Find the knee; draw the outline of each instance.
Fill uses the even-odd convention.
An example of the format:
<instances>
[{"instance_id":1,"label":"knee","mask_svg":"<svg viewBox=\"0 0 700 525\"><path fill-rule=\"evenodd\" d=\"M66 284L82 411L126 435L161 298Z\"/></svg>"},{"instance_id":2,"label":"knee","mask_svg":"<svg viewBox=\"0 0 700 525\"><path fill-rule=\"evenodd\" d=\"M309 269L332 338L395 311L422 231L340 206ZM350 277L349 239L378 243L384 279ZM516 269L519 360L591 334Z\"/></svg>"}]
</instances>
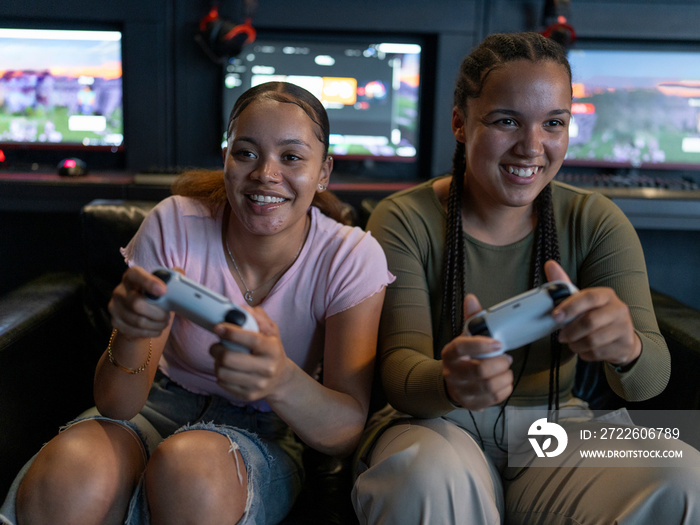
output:
<instances>
[{"instance_id":1,"label":"knee","mask_svg":"<svg viewBox=\"0 0 700 525\"><path fill-rule=\"evenodd\" d=\"M158 509L180 505L189 507L192 512L204 508L212 509L226 507L233 501L240 500L234 496L242 493L244 504L247 484L245 468L239 452L232 450L232 446L227 437L212 431L200 430L194 430L179 433L167 439L157 447L148 463L145 474L145 486L150 508L158 515Z\"/></svg>"},{"instance_id":2,"label":"knee","mask_svg":"<svg viewBox=\"0 0 700 525\"><path fill-rule=\"evenodd\" d=\"M111 508L118 499L128 495L137 481L140 470L144 466L140 463L141 453L133 438L119 434L125 432L114 427L105 429L98 421L87 421L71 427L47 443L37 455L20 485L17 496L18 515L35 514L38 509L44 509L50 513L52 508L72 509L78 512L83 509ZM129 462L122 452L130 446L134 458L138 458L131 469L126 468Z\"/></svg>"},{"instance_id":3,"label":"knee","mask_svg":"<svg viewBox=\"0 0 700 525\"><path fill-rule=\"evenodd\" d=\"M120 460L107 449L99 453L87 435L81 432L74 432L71 428L51 440L39 453L30 468L22 484L23 486L38 485L45 489L58 488L63 492L74 487L81 491L88 490L93 486L97 490L101 490L105 484L110 482L117 471L116 467Z\"/></svg>"},{"instance_id":4,"label":"knee","mask_svg":"<svg viewBox=\"0 0 700 525\"><path fill-rule=\"evenodd\" d=\"M431 497L438 494L444 495L453 491L460 494L469 483L469 469L465 469L460 459L453 448L447 447L436 450L420 450L417 447L401 451L387 459L382 468L389 472L395 473L394 482L386 488L392 491L399 490L408 494L421 494Z\"/></svg>"},{"instance_id":5,"label":"knee","mask_svg":"<svg viewBox=\"0 0 700 525\"><path fill-rule=\"evenodd\" d=\"M658 468L636 469L644 471L636 473L641 484L646 488L648 503L666 508L670 504L680 509L694 509L694 515L700 514L700 495L697 489L700 484L700 468L691 466L680 466L671 468Z\"/></svg>"},{"instance_id":6,"label":"knee","mask_svg":"<svg viewBox=\"0 0 700 525\"><path fill-rule=\"evenodd\" d=\"M469 450L465 450L441 435L426 429L412 428L403 435L399 435L380 455L379 461L373 461L367 477L382 480L373 488L394 492L399 490L408 494L443 495L453 492L458 493L462 492L475 482L470 479L476 472L472 464L478 461L479 457L473 457L474 461L465 460L465 456L471 456ZM468 466L465 462L473 463Z\"/></svg>"},{"instance_id":7,"label":"knee","mask_svg":"<svg viewBox=\"0 0 700 525\"><path fill-rule=\"evenodd\" d=\"M359 476L353 489L352 499L358 516L365 519L367 523L373 523L382 517L391 516L387 523L415 522L417 518L424 522L430 522L440 515L437 521L455 523L493 523L498 521L502 500L500 485L495 485L490 468L482 452L473 440L464 433L443 425L437 429L416 427L407 430L389 429L377 444L381 448L373 454L370 468Z\"/></svg>"}]
</instances>

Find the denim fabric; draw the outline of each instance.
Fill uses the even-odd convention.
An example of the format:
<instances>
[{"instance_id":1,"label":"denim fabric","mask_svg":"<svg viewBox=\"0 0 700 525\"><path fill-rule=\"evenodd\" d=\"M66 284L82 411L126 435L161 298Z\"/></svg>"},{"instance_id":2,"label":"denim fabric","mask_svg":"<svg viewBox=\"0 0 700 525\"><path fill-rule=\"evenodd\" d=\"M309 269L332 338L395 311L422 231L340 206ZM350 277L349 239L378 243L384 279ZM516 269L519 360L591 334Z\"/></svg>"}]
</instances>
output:
<instances>
[{"instance_id":1,"label":"denim fabric","mask_svg":"<svg viewBox=\"0 0 700 525\"><path fill-rule=\"evenodd\" d=\"M289 427L273 412L260 412L247 407L236 407L220 397L195 394L189 392L159 373L151 389L148 400L140 414L130 421L119 421L133 430L141 439L149 456L162 440L178 432L205 429L225 435L231 441L231 451L238 450L242 456L248 476L248 498L241 524L272 524L280 522L291 508L301 489L303 480L302 447ZM18 487L34 458L32 458L22 469L13 483L0 511L0 524L16 525L15 502ZM148 511L142 482L132 498L125 522L129 525L140 525L149 523ZM106 419L92 408L64 428L86 419Z\"/></svg>"}]
</instances>

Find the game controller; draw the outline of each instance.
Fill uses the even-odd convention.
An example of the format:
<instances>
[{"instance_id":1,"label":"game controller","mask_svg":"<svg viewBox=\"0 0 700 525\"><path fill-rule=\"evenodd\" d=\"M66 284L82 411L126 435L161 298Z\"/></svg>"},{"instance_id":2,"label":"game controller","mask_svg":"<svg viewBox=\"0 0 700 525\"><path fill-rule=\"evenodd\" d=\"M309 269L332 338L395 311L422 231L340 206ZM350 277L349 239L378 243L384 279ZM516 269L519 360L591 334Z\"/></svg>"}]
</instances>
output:
<instances>
[{"instance_id":1,"label":"game controller","mask_svg":"<svg viewBox=\"0 0 700 525\"><path fill-rule=\"evenodd\" d=\"M167 290L164 295L157 297L146 293L146 300L166 310L173 311L209 331L213 331L214 326L222 322L235 324L246 330L255 331L259 330L257 323L250 313L233 303L225 297L208 289L200 284L171 269L159 268L152 273L167 285ZM222 344L231 350L249 353L249 349L229 341L221 340Z\"/></svg>"},{"instance_id":2,"label":"game controller","mask_svg":"<svg viewBox=\"0 0 700 525\"><path fill-rule=\"evenodd\" d=\"M551 315L553 308L565 299L578 292L578 288L570 283L562 281L552 281L507 300L480 312L467 319L464 326L464 332L469 335L481 335L495 339L501 342L502 348L494 352L476 355L471 357L481 359L497 356L507 351L522 347L548 335L566 324L556 322Z\"/></svg>"}]
</instances>

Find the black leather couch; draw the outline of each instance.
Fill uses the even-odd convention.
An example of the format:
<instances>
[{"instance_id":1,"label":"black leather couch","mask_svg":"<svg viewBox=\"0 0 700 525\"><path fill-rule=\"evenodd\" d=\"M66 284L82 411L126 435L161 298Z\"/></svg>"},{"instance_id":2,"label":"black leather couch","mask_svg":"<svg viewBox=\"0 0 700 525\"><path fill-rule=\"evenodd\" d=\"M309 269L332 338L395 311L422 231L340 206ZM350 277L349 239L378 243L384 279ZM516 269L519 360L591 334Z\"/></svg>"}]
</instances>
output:
<instances>
[{"instance_id":1,"label":"black leather couch","mask_svg":"<svg viewBox=\"0 0 700 525\"><path fill-rule=\"evenodd\" d=\"M4 496L17 471L62 425L92 405L92 373L109 337L110 324L106 306L112 290L126 268L118 249L129 241L154 202L99 200L86 205L81 212L84 253L84 270L79 274L63 273L45 275L0 298L0 468L0 498ZM623 405L637 409L700 409L700 383L696 380L700 365L700 313L668 296L653 292L655 310L672 355L672 372L670 384L664 393L644 403L626 403L610 391L597 363L579 363L576 392L595 408L616 408ZM324 456L309 449L306 456L307 478L305 489L285 524L356 524L349 497L351 484L347 462ZM362 217L368 213L362 208L356 216Z\"/></svg>"}]
</instances>

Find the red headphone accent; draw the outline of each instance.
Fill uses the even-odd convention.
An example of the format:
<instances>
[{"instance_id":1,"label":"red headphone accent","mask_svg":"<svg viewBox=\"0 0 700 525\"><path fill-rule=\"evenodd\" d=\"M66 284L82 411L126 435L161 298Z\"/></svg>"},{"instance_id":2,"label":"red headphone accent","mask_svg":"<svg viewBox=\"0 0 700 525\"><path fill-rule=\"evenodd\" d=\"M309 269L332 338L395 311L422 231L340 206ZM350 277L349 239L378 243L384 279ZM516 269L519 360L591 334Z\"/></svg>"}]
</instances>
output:
<instances>
[{"instance_id":1,"label":"red headphone accent","mask_svg":"<svg viewBox=\"0 0 700 525\"><path fill-rule=\"evenodd\" d=\"M565 17L559 15L557 22L550 25L541 32L542 35L548 38L553 38L558 41L557 35L562 35L563 39L567 40L566 44L570 45L574 43L577 37L574 28L569 24L567 22Z\"/></svg>"},{"instance_id":2,"label":"red headphone accent","mask_svg":"<svg viewBox=\"0 0 700 525\"><path fill-rule=\"evenodd\" d=\"M218 5L213 5L208 12L199 22L199 33L195 38L207 54L213 61L221 63L231 57L237 56L241 51L244 45L254 42L256 38L256 31L252 25L252 20L247 2L247 15L243 23L237 24L221 18L219 14Z\"/></svg>"},{"instance_id":3,"label":"red headphone accent","mask_svg":"<svg viewBox=\"0 0 700 525\"><path fill-rule=\"evenodd\" d=\"M568 49L575 41L577 37L576 33L573 28L567 21L570 5L570 0L545 0L542 22L546 27L540 33L544 36L557 42Z\"/></svg>"},{"instance_id":4,"label":"red headphone accent","mask_svg":"<svg viewBox=\"0 0 700 525\"><path fill-rule=\"evenodd\" d=\"M256 37L256 31L252 25L252 20L249 16L244 23L236 26L224 35L223 39L229 40L237 36L246 33L247 37L244 43L245 44L254 42Z\"/></svg>"},{"instance_id":5,"label":"red headphone accent","mask_svg":"<svg viewBox=\"0 0 700 525\"><path fill-rule=\"evenodd\" d=\"M219 19L218 6L212 6L212 7L207 15L201 19L199 26L201 32L206 31L208 23L214 22Z\"/></svg>"}]
</instances>

